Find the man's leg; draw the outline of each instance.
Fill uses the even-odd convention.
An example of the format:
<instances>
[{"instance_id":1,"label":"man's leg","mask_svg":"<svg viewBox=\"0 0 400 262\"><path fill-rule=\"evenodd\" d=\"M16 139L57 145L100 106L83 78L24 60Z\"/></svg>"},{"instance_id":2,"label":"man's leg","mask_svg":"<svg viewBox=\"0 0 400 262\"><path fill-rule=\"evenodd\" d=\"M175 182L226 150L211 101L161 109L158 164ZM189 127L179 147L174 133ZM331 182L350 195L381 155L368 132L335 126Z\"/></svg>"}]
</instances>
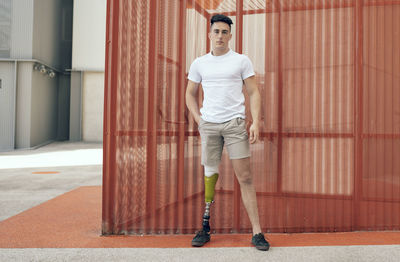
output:
<instances>
[{"instance_id":1,"label":"man's leg","mask_svg":"<svg viewBox=\"0 0 400 262\"><path fill-rule=\"evenodd\" d=\"M237 178L240 185L242 199L251 223L252 225L253 235L261 233L261 229L259 221L258 209L255 189L253 184L252 175L250 169L250 159L248 156L247 158L237 159L232 159L232 164Z\"/></svg>"},{"instance_id":2,"label":"man's leg","mask_svg":"<svg viewBox=\"0 0 400 262\"><path fill-rule=\"evenodd\" d=\"M202 230L197 232L196 236L192 239L192 246L197 247L201 247L210 240L210 226L209 222L210 218L210 207L214 200L215 190L215 186L219 176L218 171L218 166L205 166L204 186L205 184L205 211L203 215Z\"/></svg>"},{"instance_id":3,"label":"man's leg","mask_svg":"<svg viewBox=\"0 0 400 262\"><path fill-rule=\"evenodd\" d=\"M252 176L250 168L250 158L248 157L246 158L236 159L232 159L232 164L238 180L240 185L242 198L243 202L252 225L253 235L252 240L252 244L259 250L265 251L269 250L270 244L266 241L261 229L259 221L258 209L255 189L253 183Z\"/></svg>"},{"instance_id":4,"label":"man's leg","mask_svg":"<svg viewBox=\"0 0 400 262\"><path fill-rule=\"evenodd\" d=\"M211 204L214 199L215 189L215 185L218 179L218 168L221 158L224 142L219 130L219 124L215 124L207 122L202 120L199 129L201 138L202 152L202 165L204 166L205 204L205 211L203 215L202 230L198 231L196 235L192 241L192 246L200 247L210 240L210 227L209 223L210 215L210 210Z\"/></svg>"}]
</instances>

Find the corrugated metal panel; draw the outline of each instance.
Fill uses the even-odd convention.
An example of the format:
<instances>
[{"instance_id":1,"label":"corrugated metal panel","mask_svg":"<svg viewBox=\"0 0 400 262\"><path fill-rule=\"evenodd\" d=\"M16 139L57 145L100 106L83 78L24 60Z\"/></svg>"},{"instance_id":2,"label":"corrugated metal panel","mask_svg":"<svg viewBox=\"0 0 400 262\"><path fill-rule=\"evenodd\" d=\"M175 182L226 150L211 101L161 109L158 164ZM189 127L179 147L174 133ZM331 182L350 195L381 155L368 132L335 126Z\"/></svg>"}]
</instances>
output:
<instances>
[{"instance_id":1,"label":"corrugated metal panel","mask_svg":"<svg viewBox=\"0 0 400 262\"><path fill-rule=\"evenodd\" d=\"M22 148L31 148L31 132L32 110L32 88L33 70L34 62L20 62L18 65L17 81L18 85L17 100L16 125L16 136L15 141L17 149Z\"/></svg>"},{"instance_id":2,"label":"corrugated metal panel","mask_svg":"<svg viewBox=\"0 0 400 262\"><path fill-rule=\"evenodd\" d=\"M14 149L15 127L15 101L16 97L15 74L15 63L11 62L6 62L2 61L4 62L0 62L0 151L9 151Z\"/></svg>"},{"instance_id":3,"label":"corrugated metal panel","mask_svg":"<svg viewBox=\"0 0 400 262\"><path fill-rule=\"evenodd\" d=\"M107 45L104 139L103 216L103 234L150 233L192 233L200 228L204 197L202 168L200 164L200 140L196 125L184 105L184 97L187 69L193 58L209 50L210 46L205 36L208 31L209 6L234 18L234 50L247 54L253 62L263 100L261 141L252 147L252 170L257 193L261 225L265 232L304 232L400 229L400 167L397 160L400 155L400 116L399 87L400 65L399 58L400 24L400 1L268 1L264 3L254 0L223 1L219 4L208 1L130 1L117 0L108 2ZM240 191L227 156L224 152L211 221L214 232L250 232L251 225L240 199Z\"/></svg>"},{"instance_id":4,"label":"corrugated metal panel","mask_svg":"<svg viewBox=\"0 0 400 262\"><path fill-rule=\"evenodd\" d=\"M9 58L10 56L11 33L11 23L12 5L12 1L10 0L0 0L0 58Z\"/></svg>"},{"instance_id":5,"label":"corrugated metal panel","mask_svg":"<svg viewBox=\"0 0 400 262\"><path fill-rule=\"evenodd\" d=\"M18 1L13 1L12 11L12 19L11 23L12 27L11 34L11 43L10 58L17 59L24 59L33 58L33 44L34 6L34 0L20 0Z\"/></svg>"}]
</instances>

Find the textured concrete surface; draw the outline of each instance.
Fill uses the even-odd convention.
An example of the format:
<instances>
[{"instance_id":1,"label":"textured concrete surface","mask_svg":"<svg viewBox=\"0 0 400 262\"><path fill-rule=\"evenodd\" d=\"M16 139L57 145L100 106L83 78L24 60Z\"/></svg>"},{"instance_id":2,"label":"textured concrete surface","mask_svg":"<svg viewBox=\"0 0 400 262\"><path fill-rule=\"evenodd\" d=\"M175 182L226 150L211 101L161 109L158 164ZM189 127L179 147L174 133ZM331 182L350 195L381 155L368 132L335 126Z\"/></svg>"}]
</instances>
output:
<instances>
[{"instance_id":1,"label":"textured concrete surface","mask_svg":"<svg viewBox=\"0 0 400 262\"><path fill-rule=\"evenodd\" d=\"M60 143L53 143L35 150L18 150L6 153L4 152L0 153L0 221L8 218L64 193L81 186L102 185L102 144L82 143ZM54 174L32 174L35 172L51 172L58 172Z\"/></svg>"},{"instance_id":2,"label":"textured concrete surface","mask_svg":"<svg viewBox=\"0 0 400 262\"><path fill-rule=\"evenodd\" d=\"M101 176L102 168L101 163L102 153L102 144L78 143L67 143L54 143L35 150L21 150L5 153L0 153L0 221L12 216L62 194L82 186L96 186L101 185ZM288 247L273 247L267 252L261 252L251 248L82 248L74 249L66 248L62 249L56 248L0 249L0 261L283 261L398 261L400 257L400 245L365 245L360 246ZM32 174L36 172L51 172L56 173L46 174Z\"/></svg>"},{"instance_id":3,"label":"textured concrete surface","mask_svg":"<svg viewBox=\"0 0 400 262\"><path fill-rule=\"evenodd\" d=\"M349 246L345 247L284 247L274 248L267 252L261 252L251 248L198 248L194 249L184 248L166 249L154 248L145 248L93 249L2 249L0 255L0 261L164 261L237 261L276 261L283 262L287 261L308 262L316 261L343 262L376 262L390 261L397 262L400 256L400 250L399 246Z\"/></svg>"}]
</instances>

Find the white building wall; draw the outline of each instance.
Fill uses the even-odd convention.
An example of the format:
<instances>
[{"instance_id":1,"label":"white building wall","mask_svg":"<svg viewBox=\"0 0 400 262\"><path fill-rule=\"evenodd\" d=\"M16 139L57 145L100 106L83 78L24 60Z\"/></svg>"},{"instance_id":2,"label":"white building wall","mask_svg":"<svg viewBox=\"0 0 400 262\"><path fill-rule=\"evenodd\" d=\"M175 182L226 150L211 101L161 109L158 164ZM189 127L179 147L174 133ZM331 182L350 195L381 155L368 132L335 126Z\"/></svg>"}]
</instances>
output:
<instances>
[{"instance_id":1,"label":"white building wall","mask_svg":"<svg viewBox=\"0 0 400 262\"><path fill-rule=\"evenodd\" d=\"M105 42L106 20L106 0L81 0L79 1L74 1L73 35L72 69L76 71L85 71L89 70L94 71L104 71L105 57Z\"/></svg>"},{"instance_id":2,"label":"white building wall","mask_svg":"<svg viewBox=\"0 0 400 262\"><path fill-rule=\"evenodd\" d=\"M98 72L84 72L83 77L83 83L82 102L83 100L82 109L82 140L92 142L97 142L103 140L103 116L104 94L104 73Z\"/></svg>"},{"instance_id":3,"label":"white building wall","mask_svg":"<svg viewBox=\"0 0 400 262\"><path fill-rule=\"evenodd\" d=\"M81 131L71 131L70 136L73 139L80 136L81 140L93 142L99 142L103 140L103 116L104 94L104 76L105 60L106 16L107 0L81 0L74 2L73 33L72 62L72 70L82 72L81 91L81 101L72 101L74 99L71 95L71 110L75 108L77 103L81 103L81 110L80 123L71 111L70 130L74 130L81 129ZM71 86L71 89L78 90L77 86ZM72 85L76 85L77 81L73 81Z\"/></svg>"}]
</instances>

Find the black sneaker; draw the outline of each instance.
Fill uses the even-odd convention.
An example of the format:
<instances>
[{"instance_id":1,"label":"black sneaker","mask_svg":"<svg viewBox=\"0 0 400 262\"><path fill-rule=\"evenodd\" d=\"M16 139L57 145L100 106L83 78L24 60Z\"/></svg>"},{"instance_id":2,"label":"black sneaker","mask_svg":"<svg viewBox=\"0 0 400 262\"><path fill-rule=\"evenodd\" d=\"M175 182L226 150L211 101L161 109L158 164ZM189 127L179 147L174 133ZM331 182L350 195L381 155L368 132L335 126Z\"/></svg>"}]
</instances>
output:
<instances>
[{"instance_id":1,"label":"black sneaker","mask_svg":"<svg viewBox=\"0 0 400 262\"><path fill-rule=\"evenodd\" d=\"M196 235L193 239L192 242L192 246L196 247L200 247L202 246L209 241L210 241L210 233L204 232L206 231L200 230L202 231L198 231Z\"/></svg>"},{"instance_id":2,"label":"black sneaker","mask_svg":"<svg viewBox=\"0 0 400 262\"><path fill-rule=\"evenodd\" d=\"M270 246L270 244L265 239L263 234L262 233L258 233L252 237L252 244L259 250L264 251L268 251Z\"/></svg>"}]
</instances>

